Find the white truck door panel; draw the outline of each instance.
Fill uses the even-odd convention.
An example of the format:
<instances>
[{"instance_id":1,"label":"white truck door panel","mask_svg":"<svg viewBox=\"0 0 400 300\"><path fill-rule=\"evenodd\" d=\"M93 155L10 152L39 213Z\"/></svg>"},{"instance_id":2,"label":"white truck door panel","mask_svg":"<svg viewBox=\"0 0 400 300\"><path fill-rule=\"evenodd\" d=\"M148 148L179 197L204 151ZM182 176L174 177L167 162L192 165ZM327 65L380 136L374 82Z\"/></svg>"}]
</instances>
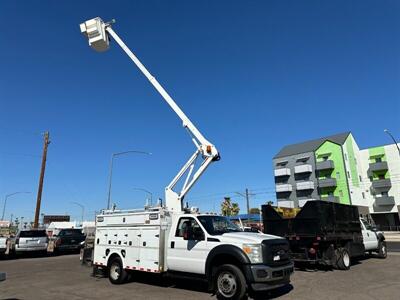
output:
<instances>
[{"instance_id":1,"label":"white truck door panel","mask_svg":"<svg viewBox=\"0 0 400 300\"><path fill-rule=\"evenodd\" d=\"M362 220L361 222L363 239L364 241L365 250L376 250L378 247L378 240L375 233L371 230L368 229L369 225L368 223L367 225L365 220Z\"/></svg>"},{"instance_id":2,"label":"white truck door panel","mask_svg":"<svg viewBox=\"0 0 400 300\"><path fill-rule=\"evenodd\" d=\"M184 240L182 232L182 222L190 220L198 225L197 221L193 218L189 217L181 217L178 222L178 226L175 230L171 229L170 238L168 242L167 255L167 263L168 269L175 271L190 272L190 273L203 274L205 273L205 264L209 251L207 243L205 240Z\"/></svg>"}]
</instances>

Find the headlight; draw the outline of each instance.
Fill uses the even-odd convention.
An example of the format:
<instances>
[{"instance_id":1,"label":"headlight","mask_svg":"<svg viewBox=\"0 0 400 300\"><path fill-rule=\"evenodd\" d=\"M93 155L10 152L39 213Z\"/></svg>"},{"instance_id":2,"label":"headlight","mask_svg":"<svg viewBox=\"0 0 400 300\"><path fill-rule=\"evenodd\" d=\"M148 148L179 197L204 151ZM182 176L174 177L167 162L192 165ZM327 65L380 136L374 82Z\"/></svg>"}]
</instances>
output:
<instances>
[{"instance_id":1,"label":"headlight","mask_svg":"<svg viewBox=\"0 0 400 300\"><path fill-rule=\"evenodd\" d=\"M259 244L243 244L242 248L243 250L247 255L251 263L255 263L254 264L263 262L262 256L261 245Z\"/></svg>"}]
</instances>

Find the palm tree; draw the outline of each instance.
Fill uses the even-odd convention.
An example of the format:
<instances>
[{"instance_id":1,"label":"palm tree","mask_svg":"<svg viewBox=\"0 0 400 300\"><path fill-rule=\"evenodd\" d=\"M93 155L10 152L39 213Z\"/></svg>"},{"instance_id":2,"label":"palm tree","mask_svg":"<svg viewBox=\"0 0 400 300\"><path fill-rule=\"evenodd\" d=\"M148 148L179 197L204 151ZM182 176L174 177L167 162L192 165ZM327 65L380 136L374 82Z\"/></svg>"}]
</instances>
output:
<instances>
[{"instance_id":1,"label":"palm tree","mask_svg":"<svg viewBox=\"0 0 400 300\"><path fill-rule=\"evenodd\" d=\"M221 204L221 212L223 216L230 216L231 214L231 208L232 206L230 197L224 197L224 201Z\"/></svg>"},{"instance_id":2,"label":"palm tree","mask_svg":"<svg viewBox=\"0 0 400 300\"><path fill-rule=\"evenodd\" d=\"M240 210L238 203L232 203L231 211L231 215L234 216L238 215Z\"/></svg>"},{"instance_id":3,"label":"palm tree","mask_svg":"<svg viewBox=\"0 0 400 300\"><path fill-rule=\"evenodd\" d=\"M229 216L236 215L239 213L240 209L238 203L232 203L230 197L224 197L224 201L221 204L221 212L223 216Z\"/></svg>"}]
</instances>

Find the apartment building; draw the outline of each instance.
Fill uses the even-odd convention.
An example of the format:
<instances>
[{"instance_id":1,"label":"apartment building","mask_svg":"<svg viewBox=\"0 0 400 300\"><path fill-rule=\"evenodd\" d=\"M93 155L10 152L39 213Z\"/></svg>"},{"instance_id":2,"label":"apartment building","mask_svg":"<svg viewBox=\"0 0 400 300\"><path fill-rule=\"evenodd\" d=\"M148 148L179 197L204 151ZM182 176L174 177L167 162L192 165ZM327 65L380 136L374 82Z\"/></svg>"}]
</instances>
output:
<instances>
[{"instance_id":1,"label":"apartment building","mask_svg":"<svg viewBox=\"0 0 400 300\"><path fill-rule=\"evenodd\" d=\"M345 204L357 205L361 214L372 218L376 224L383 226L400 226L399 214L400 204L400 155L395 144L364 149L360 150L353 136L350 132L343 133L283 147L273 158L273 165L275 182L276 196L279 206L288 207L302 207L307 201L318 200L330 201Z\"/></svg>"}]
</instances>

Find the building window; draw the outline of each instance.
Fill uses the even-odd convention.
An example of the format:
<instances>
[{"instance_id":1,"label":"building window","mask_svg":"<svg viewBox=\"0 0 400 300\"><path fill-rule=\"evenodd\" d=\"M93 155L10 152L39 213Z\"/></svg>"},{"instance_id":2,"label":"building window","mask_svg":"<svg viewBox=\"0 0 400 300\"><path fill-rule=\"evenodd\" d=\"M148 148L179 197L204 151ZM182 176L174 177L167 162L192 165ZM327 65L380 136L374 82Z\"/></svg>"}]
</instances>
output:
<instances>
[{"instance_id":1,"label":"building window","mask_svg":"<svg viewBox=\"0 0 400 300\"><path fill-rule=\"evenodd\" d=\"M378 175L379 180L381 180L385 179L385 175L383 174L379 174L381 175Z\"/></svg>"},{"instance_id":2,"label":"building window","mask_svg":"<svg viewBox=\"0 0 400 300\"><path fill-rule=\"evenodd\" d=\"M380 195L384 196L388 196L388 192L386 191L384 191L380 193L382 194Z\"/></svg>"},{"instance_id":3,"label":"building window","mask_svg":"<svg viewBox=\"0 0 400 300\"><path fill-rule=\"evenodd\" d=\"M322 157L323 161L327 161L329 157L328 156L324 156Z\"/></svg>"},{"instance_id":4,"label":"building window","mask_svg":"<svg viewBox=\"0 0 400 300\"><path fill-rule=\"evenodd\" d=\"M375 160L376 163L382 162L382 157L376 157Z\"/></svg>"},{"instance_id":5,"label":"building window","mask_svg":"<svg viewBox=\"0 0 400 300\"><path fill-rule=\"evenodd\" d=\"M284 162L277 162L276 165L278 167L282 167L286 166L288 162L286 161L282 161Z\"/></svg>"},{"instance_id":6,"label":"building window","mask_svg":"<svg viewBox=\"0 0 400 300\"><path fill-rule=\"evenodd\" d=\"M365 194L366 193L362 192L362 198L365 199Z\"/></svg>"}]
</instances>

